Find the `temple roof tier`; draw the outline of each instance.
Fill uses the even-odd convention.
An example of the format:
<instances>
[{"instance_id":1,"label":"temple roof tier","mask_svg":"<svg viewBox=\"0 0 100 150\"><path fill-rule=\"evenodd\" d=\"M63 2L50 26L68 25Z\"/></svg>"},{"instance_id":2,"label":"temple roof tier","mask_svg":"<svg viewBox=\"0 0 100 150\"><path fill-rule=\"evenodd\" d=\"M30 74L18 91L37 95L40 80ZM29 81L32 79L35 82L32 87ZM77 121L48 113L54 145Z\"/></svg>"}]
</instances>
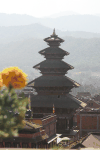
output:
<instances>
[{"instance_id":1,"label":"temple roof tier","mask_svg":"<svg viewBox=\"0 0 100 150\"><path fill-rule=\"evenodd\" d=\"M33 68L38 69L43 68L47 69L45 68L49 69L47 68L56 68L54 69L58 68L62 68L61 69L63 68L69 70L70 69L74 69L74 67L63 61L59 60L48 60L50 59L43 61L40 63L34 66Z\"/></svg>"},{"instance_id":2,"label":"temple roof tier","mask_svg":"<svg viewBox=\"0 0 100 150\"><path fill-rule=\"evenodd\" d=\"M45 40L48 44L48 45L52 46L56 45L54 46L59 46L60 44L61 43L65 41L57 36L59 35L56 35L55 30L54 28L53 33L50 37L44 39L44 42Z\"/></svg>"},{"instance_id":3,"label":"temple roof tier","mask_svg":"<svg viewBox=\"0 0 100 150\"><path fill-rule=\"evenodd\" d=\"M30 87L67 87L65 86L69 87L73 87L71 88L75 87L79 87L80 85L78 83L73 80L72 80L69 78L65 76L41 76L39 77L34 80L30 82L29 82L27 86Z\"/></svg>"},{"instance_id":4,"label":"temple roof tier","mask_svg":"<svg viewBox=\"0 0 100 150\"><path fill-rule=\"evenodd\" d=\"M54 107L57 108L67 108L69 109L74 108L76 109L80 107L81 105L81 107L85 107L86 105L87 104L83 102L78 99L70 94L66 94L68 95L61 95L58 99L58 95L50 95L44 96L38 95L34 96L36 95L31 96L31 100L32 98L31 103L32 107L44 107L49 108L47 107L51 108L50 107L52 108L54 103Z\"/></svg>"},{"instance_id":5,"label":"temple roof tier","mask_svg":"<svg viewBox=\"0 0 100 150\"><path fill-rule=\"evenodd\" d=\"M50 54L59 54L68 55L70 54L66 51L58 47L48 47L44 49L38 52L43 55Z\"/></svg>"}]
</instances>

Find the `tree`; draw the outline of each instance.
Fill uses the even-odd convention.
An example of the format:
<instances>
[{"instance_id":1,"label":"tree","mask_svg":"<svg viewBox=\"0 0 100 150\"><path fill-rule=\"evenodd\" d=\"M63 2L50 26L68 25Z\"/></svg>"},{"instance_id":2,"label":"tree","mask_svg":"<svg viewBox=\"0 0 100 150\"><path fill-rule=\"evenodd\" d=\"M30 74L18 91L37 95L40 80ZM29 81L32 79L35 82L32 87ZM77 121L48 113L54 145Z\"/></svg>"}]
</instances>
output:
<instances>
[{"instance_id":1,"label":"tree","mask_svg":"<svg viewBox=\"0 0 100 150\"><path fill-rule=\"evenodd\" d=\"M0 138L10 137L17 136L18 136L18 130L22 128L23 128L24 124L24 120L26 111L26 105L28 104L28 100L27 98L23 98L19 99L16 94L14 89L20 88L25 86L26 84L26 80L25 75L23 79L23 74L18 68L18 66L16 70L16 67L9 68L1 72L1 88L4 84L6 87L1 89L0 94ZM8 73L7 71L8 69ZM9 77L9 81L8 79Z\"/></svg>"}]
</instances>

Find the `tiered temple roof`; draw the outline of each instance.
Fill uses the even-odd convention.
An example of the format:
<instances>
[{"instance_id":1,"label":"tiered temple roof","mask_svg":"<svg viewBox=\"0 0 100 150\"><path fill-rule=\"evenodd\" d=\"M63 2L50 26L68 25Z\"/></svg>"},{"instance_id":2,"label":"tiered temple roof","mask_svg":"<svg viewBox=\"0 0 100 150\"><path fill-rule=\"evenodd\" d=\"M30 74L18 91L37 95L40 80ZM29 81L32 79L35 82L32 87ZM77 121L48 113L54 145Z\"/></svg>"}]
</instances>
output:
<instances>
[{"instance_id":1,"label":"tiered temple roof","mask_svg":"<svg viewBox=\"0 0 100 150\"><path fill-rule=\"evenodd\" d=\"M55 29L54 29L53 33L50 37L43 39L51 46L39 52L41 54L45 56L46 60L34 66L33 68L38 69L40 70L43 75L30 82L28 85L28 87L34 87L38 93L38 94L47 95L53 95L51 94L61 95L68 94L73 87L79 87L80 85L76 82L65 76L68 70L75 68L62 60L64 56L69 54L69 53L65 51L60 48L59 47L60 43L63 42L64 42L64 40L58 37L55 33ZM64 92L61 91L64 90ZM58 93L57 91L58 89Z\"/></svg>"},{"instance_id":2,"label":"tiered temple roof","mask_svg":"<svg viewBox=\"0 0 100 150\"><path fill-rule=\"evenodd\" d=\"M70 65L63 61L64 56L70 54L64 50L60 48L59 49L60 43L64 42L64 40L60 38L55 34L55 29L50 37L44 39L44 41L46 41L50 47L44 49L39 52L42 56L43 54L46 59L46 60L34 66L33 68L41 70L42 76L39 77L28 83L27 87L32 87L36 90L37 94L38 95L31 95L31 106L34 113L41 113L43 114L48 113L52 113L52 108L54 105L55 109L55 113L57 116L57 125L56 127L57 133L65 134L66 133L70 135L70 129L72 129L73 125L73 113L74 115L76 109L80 107L84 107L87 105L81 101L70 94L68 93L70 92L72 88L81 86L80 85L80 84L65 76L68 70L73 69L73 66ZM60 115L60 111L62 112Z\"/></svg>"}]
</instances>

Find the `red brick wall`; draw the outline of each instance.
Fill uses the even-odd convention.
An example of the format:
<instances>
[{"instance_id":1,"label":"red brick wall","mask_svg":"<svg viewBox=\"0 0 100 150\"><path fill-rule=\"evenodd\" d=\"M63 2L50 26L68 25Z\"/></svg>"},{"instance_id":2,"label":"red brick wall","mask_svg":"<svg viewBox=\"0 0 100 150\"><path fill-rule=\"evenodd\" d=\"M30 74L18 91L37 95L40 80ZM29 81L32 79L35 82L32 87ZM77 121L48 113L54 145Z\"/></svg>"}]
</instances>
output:
<instances>
[{"instance_id":1,"label":"red brick wall","mask_svg":"<svg viewBox=\"0 0 100 150\"><path fill-rule=\"evenodd\" d=\"M46 134L49 136L49 126L46 126L45 129Z\"/></svg>"},{"instance_id":2,"label":"red brick wall","mask_svg":"<svg viewBox=\"0 0 100 150\"><path fill-rule=\"evenodd\" d=\"M77 114L77 124L78 130L80 127L80 116L81 115Z\"/></svg>"},{"instance_id":3,"label":"red brick wall","mask_svg":"<svg viewBox=\"0 0 100 150\"><path fill-rule=\"evenodd\" d=\"M55 133L56 135L56 130L53 129L56 128L56 122L53 121L56 121L56 117L54 116L52 117L45 120L44 119L42 123L43 125L44 127L45 125L45 132L50 136L54 135Z\"/></svg>"},{"instance_id":4,"label":"red brick wall","mask_svg":"<svg viewBox=\"0 0 100 150\"><path fill-rule=\"evenodd\" d=\"M54 135L55 131L54 133L54 123L53 123L51 124L50 125L50 136Z\"/></svg>"},{"instance_id":5,"label":"red brick wall","mask_svg":"<svg viewBox=\"0 0 100 150\"><path fill-rule=\"evenodd\" d=\"M55 118L57 117L52 117L45 120L45 118L42 123L42 125L45 125L57 119Z\"/></svg>"},{"instance_id":6,"label":"red brick wall","mask_svg":"<svg viewBox=\"0 0 100 150\"><path fill-rule=\"evenodd\" d=\"M97 129L97 116L82 116L82 121L81 126L82 124L81 129ZM79 130L80 128L80 115L77 115L77 126ZM99 119L99 129L100 127L100 117Z\"/></svg>"},{"instance_id":7,"label":"red brick wall","mask_svg":"<svg viewBox=\"0 0 100 150\"><path fill-rule=\"evenodd\" d=\"M45 127L45 131L48 136L52 136L52 135L56 134L56 123L51 123L53 124L50 124ZM55 129L55 130L54 131L54 129Z\"/></svg>"},{"instance_id":8,"label":"red brick wall","mask_svg":"<svg viewBox=\"0 0 100 150\"><path fill-rule=\"evenodd\" d=\"M36 137L42 135L46 134L45 133L44 129L43 131L31 134L19 134L19 137L25 137L29 138Z\"/></svg>"},{"instance_id":9,"label":"red brick wall","mask_svg":"<svg viewBox=\"0 0 100 150\"><path fill-rule=\"evenodd\" d=\"M96 129L97 127L97 117L91 116L82 116L82 129Z\"/></svg>"}]
</instances>

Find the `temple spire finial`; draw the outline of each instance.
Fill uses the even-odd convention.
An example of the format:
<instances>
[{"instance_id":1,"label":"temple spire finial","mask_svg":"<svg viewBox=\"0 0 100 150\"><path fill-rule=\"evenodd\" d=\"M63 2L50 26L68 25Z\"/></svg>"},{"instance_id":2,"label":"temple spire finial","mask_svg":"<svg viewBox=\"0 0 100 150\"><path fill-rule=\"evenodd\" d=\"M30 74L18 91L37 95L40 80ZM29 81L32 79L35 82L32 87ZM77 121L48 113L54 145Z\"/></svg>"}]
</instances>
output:
<instances>
[{"instance_id":1,"label":"temple spire finial","mask_svg":"<svg viewBox=\"0 0 100 150\"><path fill-rule=\"evenodd\" d=\"M53 34L53 35L57 35L55 33L55 29L54 27Z\"/></svg>"}]
</instances>

